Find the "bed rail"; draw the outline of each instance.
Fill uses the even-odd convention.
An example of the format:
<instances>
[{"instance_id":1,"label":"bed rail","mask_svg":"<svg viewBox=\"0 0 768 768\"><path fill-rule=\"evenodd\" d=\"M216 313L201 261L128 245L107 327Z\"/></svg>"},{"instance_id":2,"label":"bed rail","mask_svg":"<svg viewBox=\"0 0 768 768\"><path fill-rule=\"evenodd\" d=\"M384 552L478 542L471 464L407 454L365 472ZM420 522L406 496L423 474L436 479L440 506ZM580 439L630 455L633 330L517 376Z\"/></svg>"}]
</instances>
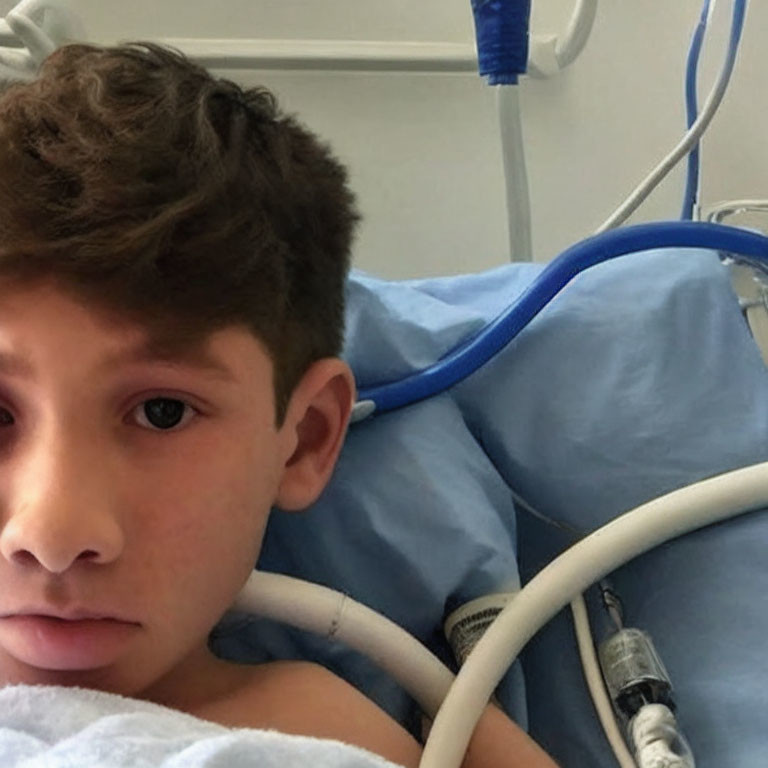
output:
<instances>
[{"instance_id":1,"label":"bed rail","mask_svg":"<svg viewBox=\"0 0 768 768\"><path fill-rule=\"evenodd\" d=\"M476 73L477 59L474 45L470 43L335 40L279 39L227 39L167 38L160 41L177 48L204 66L220 69L259 69L349 71L389 71L439 73Z\"/></svg>"}]
</instances>

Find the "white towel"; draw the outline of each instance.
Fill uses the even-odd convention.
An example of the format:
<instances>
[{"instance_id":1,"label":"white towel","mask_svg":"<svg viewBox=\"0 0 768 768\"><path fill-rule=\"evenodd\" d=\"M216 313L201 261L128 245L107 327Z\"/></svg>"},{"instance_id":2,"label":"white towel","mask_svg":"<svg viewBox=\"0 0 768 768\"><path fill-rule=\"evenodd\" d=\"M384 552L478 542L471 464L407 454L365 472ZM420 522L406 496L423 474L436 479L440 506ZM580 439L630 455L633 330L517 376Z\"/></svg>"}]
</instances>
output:
<instances>
[{"instance_id":1,"label":"white towel","mask_svg":"<svg viewBox=\"0 0 768 768\"><path fill-rule=\"evenodd\" d=\"M16 685L0 688L0 767L9 768L302 768L395 768L393 764L367 751L336 741L288 735L275 731L227 728L151 703L95 691L70 687Z\"/></svg>"}]
</instances>

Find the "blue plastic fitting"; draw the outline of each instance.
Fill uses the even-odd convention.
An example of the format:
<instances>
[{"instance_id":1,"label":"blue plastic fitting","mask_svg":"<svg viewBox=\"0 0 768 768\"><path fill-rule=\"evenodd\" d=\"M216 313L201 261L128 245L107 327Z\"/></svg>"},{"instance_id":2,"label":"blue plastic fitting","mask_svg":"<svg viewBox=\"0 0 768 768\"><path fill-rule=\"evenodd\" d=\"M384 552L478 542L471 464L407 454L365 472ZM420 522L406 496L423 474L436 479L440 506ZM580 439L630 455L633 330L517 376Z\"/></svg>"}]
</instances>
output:
<instances>
[{"instance_id":1,"label":"blue plastic fitting","mask_svg":"<svg viewBox=\"0 0 768 768\"><path fill-rule=\"evenodd\" d=\"M517 84L519 76L527 71L527 65L529 48L530 0L471 0L475 24L478 58L479 75L486 77L489 85L512 85Z\"/></svg>"}]
</instances>

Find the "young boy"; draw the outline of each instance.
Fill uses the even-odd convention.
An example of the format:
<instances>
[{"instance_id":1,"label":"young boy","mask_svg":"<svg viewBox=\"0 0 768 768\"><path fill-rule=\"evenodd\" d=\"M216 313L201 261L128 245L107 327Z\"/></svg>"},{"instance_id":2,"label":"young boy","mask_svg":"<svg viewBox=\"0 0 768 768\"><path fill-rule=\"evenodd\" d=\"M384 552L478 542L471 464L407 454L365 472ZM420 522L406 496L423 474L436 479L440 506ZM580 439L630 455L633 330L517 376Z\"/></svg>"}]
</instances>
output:
<instances>
[{"instance_id":1,"label":"young boy","mask_svg":"<svg viewBox=\"0 0 768 768\"><path fill-rule=\"evenodd\" d=\"M343 289L356 215L344 170L311 133L278 112L271 94L215 79L180 55L150 44L106 49L73 44L53 53L34 82L9 86L0 96L0 685L23 683L78 685L154 701L222 724L273 729L350 741L406 766L417 766L421 747L408 733L342 680L310 663L286 662L247 667L218 660L208 649L206 637L237 594L256 562L270 507L299 510L315 501L330 476L341 447L354 397L353 375L338 357L343 330ZM498 711L488 710L477 729L466 766L553 766L547 756Z\"/></svg>"}]
</instances>

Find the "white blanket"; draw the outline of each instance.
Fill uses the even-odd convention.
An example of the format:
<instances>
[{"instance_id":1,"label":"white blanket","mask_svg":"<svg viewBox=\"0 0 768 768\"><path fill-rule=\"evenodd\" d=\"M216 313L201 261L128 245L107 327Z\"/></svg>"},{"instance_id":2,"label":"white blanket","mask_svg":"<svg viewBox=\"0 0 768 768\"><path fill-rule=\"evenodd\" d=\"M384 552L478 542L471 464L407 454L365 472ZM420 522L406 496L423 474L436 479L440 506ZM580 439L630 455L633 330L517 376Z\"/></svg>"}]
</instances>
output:
<instances>
[{"instance_id":1,"label":"white blanket","mask_svg":"<svg viewBox=\"0 0 768 768\"><path fill-rule=\"evenodd\" d=\"M371 753L339 742L252 729L231 729L160 706L111 694L76 688L19 685L0 688L0 767L7 768L294 768L394 768L393 764Z\"/></svg>"}]
</instances>

